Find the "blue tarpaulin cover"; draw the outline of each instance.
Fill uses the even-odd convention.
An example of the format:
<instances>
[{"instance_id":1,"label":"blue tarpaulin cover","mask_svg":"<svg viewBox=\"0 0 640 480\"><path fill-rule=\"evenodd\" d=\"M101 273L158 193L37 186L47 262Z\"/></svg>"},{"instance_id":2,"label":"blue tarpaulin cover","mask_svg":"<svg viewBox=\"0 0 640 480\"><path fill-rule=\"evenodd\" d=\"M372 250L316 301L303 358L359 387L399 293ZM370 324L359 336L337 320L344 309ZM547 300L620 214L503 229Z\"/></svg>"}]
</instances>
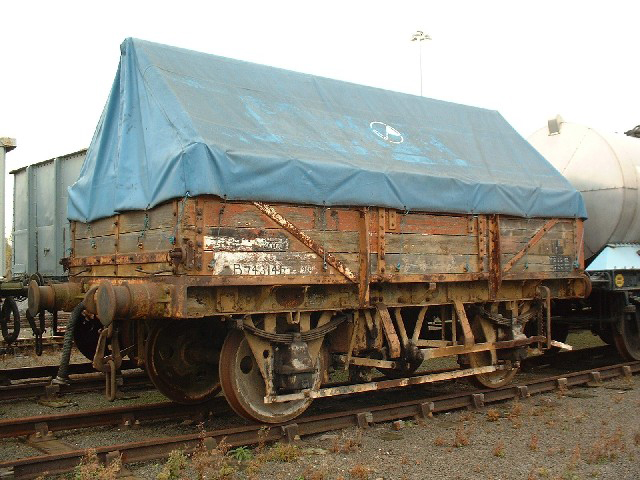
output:
<instances>
[{"instance_id":1,"label":"blue tarpaulin cover","mask_svg":"<svg viewBox=\"0 0 640 480\"><path fill-rule=\"evenodd\" d=\"M172 198L212 193L226 199L338 206L380 206L412 211L459 213L497 213L528 217L587 217L580 193L510 126L498 112L333 80L129 38L122 44L118 72L77 182L69 188L68 218L72 220L91 221L123 211L147 209Z\"/></svg>"}]
</instances>

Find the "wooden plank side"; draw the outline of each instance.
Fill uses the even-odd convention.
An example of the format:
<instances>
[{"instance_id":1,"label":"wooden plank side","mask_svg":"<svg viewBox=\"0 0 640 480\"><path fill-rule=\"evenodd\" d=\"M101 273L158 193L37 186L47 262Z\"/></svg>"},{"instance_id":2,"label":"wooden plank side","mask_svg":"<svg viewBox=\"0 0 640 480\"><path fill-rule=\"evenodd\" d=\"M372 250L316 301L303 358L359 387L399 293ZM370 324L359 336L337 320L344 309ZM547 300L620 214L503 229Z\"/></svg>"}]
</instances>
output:
<instances>
[{"instance_id":1,"label":"wooden plank side","mask_svg":"<svg viewBox=\"0 0 640 480\"><path fill-rule=\"evenodd\" d=\"M572 272L574 269L574 263L576 260L576 255L536 255L528 254L522 258L511 268L510 272L526 272L530 271L535 272ZM502 262L504 266L512 257L509 255L502 255Z\"/></svg>"},{"instance_id":2,"label":"wooden plank side","mask_svg":"<svg viewBox=\"0 0 640 480\"><path fill-rule=\"evenodd\" d=\"M119 214L120 233L125 233L151 230L160 228L165 229L173 229L177 221L177 212L176 207L177 201L173 200L146 211L132 211Z\"/></svg>"},{"instance_id":3,"label":"wooden plank side","mask_svg":"<svg viewBox=\"0 0 640 480\"><path fill-rule=\"evenodd\" d=\"M308 252L309 248L291 234L281 228L257 228L207 227L204 237L204 251L285 251ZM349 253L354 253L358 251L358 233L328 230L324 231L310 230L304 230L306 234L330 253L340 252Z\"/></svg>"},{"instance_id":4,"label":"wooden plank side","mask_svg":"<svg viewBox=\"0 0 640 480\"><path fill-rule=\"evenodd\" d=\"M75 257L112 254L116 252L116 235L111 235L109 236L105 236L90 238L76 239L73 255Z\"/></svg>"},{"instance_id":5,"label":"wooden plank side","mask_svg":"<svg viewBox=\"0 0 640 480\"><path fill-rule=\"evenodd\" d=\"M476 255L442 255L420 254L387 254L385 258L387 269L386 273L391 275L398 274L444 274L467 273L474 273L479 271L477 259ZM371 255L371 267L372 271L377 271L377 255Z\"/></svg>"},{"instance_id":6,"label":"wooden plank side","mask_svg":"<svg viewBox=\"0 0 640 480\"><path fill-rule=\"evenodd\" d=\"M406 233L436 234L459 235L468 235L469 231L469 216L449 215L439 215L420 213L410 213L406 214L397 214L397 223L399 224L396 231Z\"/></svg>"},{"instance_id":7,"label":"wooden plank side","mask_svg":"<svg viewBox=\"0 0 640 480\"><path fill-rule=\"evenodd\" d=\"M387 232L386 237L386 249L387 253L426 254L437 254L446 255L450 254L465 255L477 255L477 237L474 235L429 235L413 233L395 233Z\"/></svg>"},{"instance_id":8,"label":"wooden plank side","mask_svg":"<svg viewBox=\"0 0 640 480\"><path fill-rule=\"evenodd\" d=\"M220 202L211 199L204 203L203 210L203 220L205 228L216 227L220 226L238 228L238 227L261 228L278 228L277 224L267 216L260 212L252 203ZM310 230L314 228L314 217L312 207L305 207L285 205L277 205L278 212L302 230Z\"/></svg>"},{"instance_id":9,"label":"wooden plank side","mask_svg":"<svg viewBox=\"0 0 640 480\"><path fill-rule=\"evenodd\" d=\"M92 222L89 223L75 222L76 227L75 230L75 239L95 238L107 235L113 235L116 233L117 215L115 216L109 217Z\"/></svg>"},{"instance_id":10,"label":"wooden plank side","mask_svg":"<svg viewBox=\"0 0 640 480\"><path fill-rule=\"evenodd\" d=\"M312 252L308 253L296 252L204 252L203 259L206 271L211 275L264 276L271 276L275 277L296 275L315 276L334 276L343 277L328 264L325 271L323 258ZM335 256L354 271L358 270L359 258L357 254L344 254Z\"/></svg>"},{"instance_id":11,"label":"wooden plank side","mask_svg":"<svg viewBox=\"0 0 640 480\"><path fill-rule=\"evenodd\" d=\"M143 236L141 232L120 233L119 239L118 252L125 253L159 251L168 251L175 247L171 244L170 239L173 234L173 230L169 229L155 229L145 231Z\"/></svg>"},{"instance_id":12,"label":"wooden plank side","mask_svg":"<svg viewBox=\"0 0 640 480\"><path fill-rule=\"evenodd\" d=\"M575 251L573 232L556 232L551 230L535 245L529 251L534 252L538 249L540 254L548 251L552 251L553 248L561 248L567 251ZM524 248L530 240L530 236L523 234L518 236L502 237L501 244L503 253L515 254Z\"/></svg>"}]
</instances>

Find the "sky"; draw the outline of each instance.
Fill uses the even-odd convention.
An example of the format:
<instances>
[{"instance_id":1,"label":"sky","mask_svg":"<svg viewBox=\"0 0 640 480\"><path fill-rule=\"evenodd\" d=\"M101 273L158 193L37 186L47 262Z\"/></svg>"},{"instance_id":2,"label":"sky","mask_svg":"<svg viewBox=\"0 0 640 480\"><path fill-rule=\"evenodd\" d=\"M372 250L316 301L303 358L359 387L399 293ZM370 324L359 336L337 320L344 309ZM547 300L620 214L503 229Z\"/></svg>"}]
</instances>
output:
<instances>
[{"instance_id":1,"label":"sky","mask_svg":"<svg viewBox=\"0 0 640 480\"><path fill-rule=\"evenodd\" d=\"M119 60L119 44L128 36L224 56L407 93L420 94L420 57L422 61L422 92L427 97L498 110L525 139L558 113L566 120L613 132L624 132L640 123L640 67L638 61L640 1L513 0L509 1L378 1L226 1L112 0L108 2L11 0L3 3L0 18L0 137L16 137L18 147L7 155L6 195L7 231L11 229L12 176L10 170L88 147L114 78ZM409 39L419 29L432 37L420 46Z\"/></svg>"}]
</instances>

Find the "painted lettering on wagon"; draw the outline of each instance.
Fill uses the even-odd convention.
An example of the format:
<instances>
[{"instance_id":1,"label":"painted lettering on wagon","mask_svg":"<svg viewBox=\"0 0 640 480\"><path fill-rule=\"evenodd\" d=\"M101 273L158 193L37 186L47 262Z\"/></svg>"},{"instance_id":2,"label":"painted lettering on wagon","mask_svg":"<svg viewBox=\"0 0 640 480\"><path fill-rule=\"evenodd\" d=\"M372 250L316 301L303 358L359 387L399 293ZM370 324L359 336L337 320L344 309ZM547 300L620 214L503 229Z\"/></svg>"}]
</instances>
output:
<instances>
[{"instance_id":1,"label":"painted lettering on wagon","mask_svg":"<svg viewBox=\"0 0 640 480\"><path fill-rule=\"evenodd\" d=\"M230 236L204 236L204 249L207 250L237 252L272 251L279 251L283 252L289 250L289 239L285 237L276 237L238 238Z\"/></svg>"},{"instance_id":2,"label":"painted lettering on wagon","mask_svg":"<svg viewBox=\"0 0 640 480\"><path fill-rule=\"evenodd\" d=\"M213 260L208 264L213 275L251 275L256 276L279 275L302 275L317 274L320 270L317 265L318 256L312 253L286 253L250 252L215 252Z\"/></svg>"}]
</instances>

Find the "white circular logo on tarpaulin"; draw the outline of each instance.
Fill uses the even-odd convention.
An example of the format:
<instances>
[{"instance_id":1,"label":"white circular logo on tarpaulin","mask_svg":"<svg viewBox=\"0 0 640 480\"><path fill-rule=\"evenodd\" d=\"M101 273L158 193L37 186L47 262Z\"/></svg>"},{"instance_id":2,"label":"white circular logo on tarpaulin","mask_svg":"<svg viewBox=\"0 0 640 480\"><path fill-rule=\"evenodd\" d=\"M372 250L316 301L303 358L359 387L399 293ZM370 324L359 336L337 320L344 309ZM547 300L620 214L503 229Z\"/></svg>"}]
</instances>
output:
<instances>
[{"instance_id":1,"label":"white circular logo on tarpaulin","mask_svg":"<svg viewBox=\"0 0 640 480\"><path fill-rule=\"evenodd\" d=\"M374 121L370 123L370 127L374 134L375 134L382 139L390 143L399 144L403 142L403 137L401 133L397 130L391 126L382 122Z\"/></svg>"}]
</instances>

